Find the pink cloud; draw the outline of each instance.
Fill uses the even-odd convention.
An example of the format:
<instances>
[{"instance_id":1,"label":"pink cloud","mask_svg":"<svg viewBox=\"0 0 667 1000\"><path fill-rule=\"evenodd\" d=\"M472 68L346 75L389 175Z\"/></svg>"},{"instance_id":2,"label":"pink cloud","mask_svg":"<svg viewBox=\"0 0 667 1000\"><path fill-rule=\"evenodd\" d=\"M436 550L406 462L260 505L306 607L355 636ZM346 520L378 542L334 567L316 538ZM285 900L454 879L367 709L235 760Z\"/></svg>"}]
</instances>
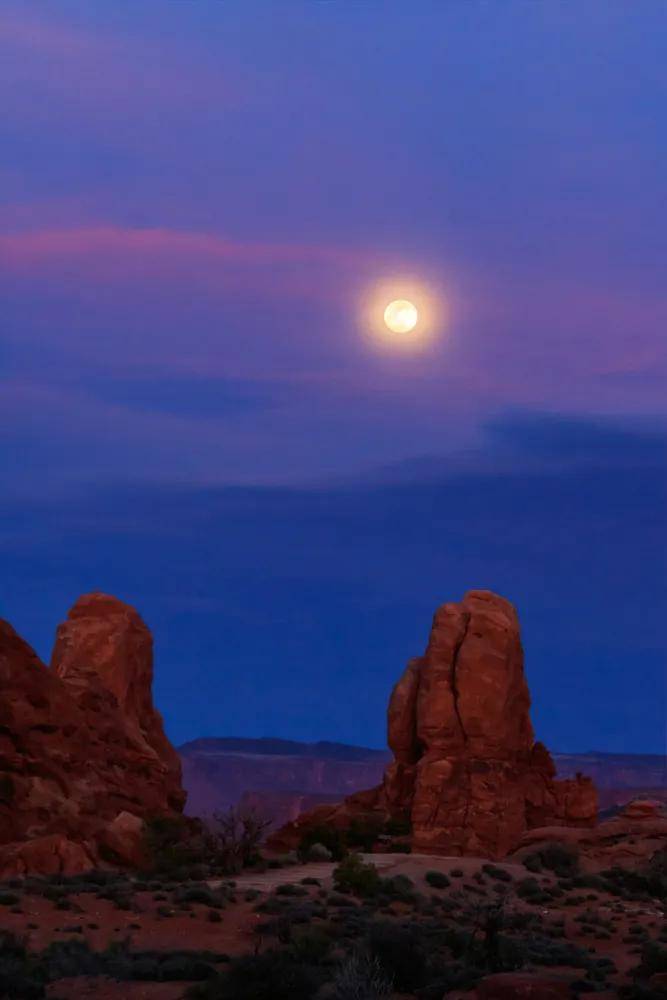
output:
<instances>
[{"instance_id":1,"label":"pink cloud","mask_svg":"<svg viewBox=\"0 0 667 1000\"><path fill-rule=\"evenodd\" d=\"M11 96L11 115L19 123L59 124L74 113L80 122L82 113L89 126L109 137L109 122L120 120L124 127L142 126L136 138L151 131L163 116L202 109L203 94L217 109L242 106L248 102L250 74L243 67L233 65L230 57L214 62L184 54L183 48L162 39L128 37L94 32L87 27L26 11L22 6L4 11L0 26L0 73L6 93Z\"/></svg>"},{"instance_id":2,"label":"pink cloud","mask_svg":"<svg viewBox=\"0 0 667 1000\"><path fill-rule=\"evenodd\" d=\"M340 296L340 280L350 281L369 261L362 253L334 246L241 242L208 233L177 231L163 228L137 229L98 225L79 228L22 232L0 236L0 278L4 274L14 292L31 295L37 283L41 295L51 295L116 311L120 302L140 313L157 315L190 300L196 310L199 302L219 302L221 297L252 294L254 301L291 300L314 303L333 302Z\"/></svg>"}]
</instances>

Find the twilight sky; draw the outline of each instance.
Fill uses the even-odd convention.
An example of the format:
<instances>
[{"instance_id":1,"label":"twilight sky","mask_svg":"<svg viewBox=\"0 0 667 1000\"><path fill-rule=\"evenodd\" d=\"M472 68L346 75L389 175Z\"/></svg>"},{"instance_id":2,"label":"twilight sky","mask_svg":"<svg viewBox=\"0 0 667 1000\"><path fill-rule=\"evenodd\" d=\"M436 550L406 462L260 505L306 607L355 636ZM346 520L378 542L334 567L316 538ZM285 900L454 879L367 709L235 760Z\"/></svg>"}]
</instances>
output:
<instances>
[{"instance_id":1,"label":"twilight sky","mask_svg":"<svg viewBox=\"0 0 667 1000\"><path fill-rule=\"evenodd\" d=\"M264 735L383 744L387 693L408 657L422 651L435 605L474 587L494 588L515 602L522 620L536 731L554 749L664 751L667 578L667 146L664 0L561 2L421 0L198 0L194 3L4 0L0 28L0 86L6 98L0 128L0 612L47 658L56 624L80 592L103 589L137 605L156 635L156 698L175 742L202 735ZM426 286L448 314L424 351L389 353L366 336L364 306L378 285L400 289L405 280Z\"/></svg>"}]
</instances>

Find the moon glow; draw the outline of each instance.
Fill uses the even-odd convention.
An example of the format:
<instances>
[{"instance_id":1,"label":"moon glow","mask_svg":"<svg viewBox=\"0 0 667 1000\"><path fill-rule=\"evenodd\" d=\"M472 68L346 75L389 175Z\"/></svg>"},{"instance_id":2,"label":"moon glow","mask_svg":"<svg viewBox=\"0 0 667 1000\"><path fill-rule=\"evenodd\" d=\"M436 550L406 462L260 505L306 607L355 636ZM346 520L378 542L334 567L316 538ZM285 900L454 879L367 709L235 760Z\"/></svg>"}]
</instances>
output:
<instances>
[{"instance_id":1,"label":"moon glow","mask_svg":"<svg viewBox=\"0 0 667 1000\"><path fill-rule=\"evenodd\" d=\"M448 305L440 288L408 274L395 273L384 276L360 293L359 304L359 325L369 349L387 356L419 356L435 347L437 342L445 333L449 314Z\"/></svg>"},{"instance_id":2,"label":"moon glow","mask_svg":"<svg viewBox=\"0 0 667 1000\"><path fill-rule=\"evenodd\" d=\"M417 309L413 303L406 299L398 299L390 302L386 307L384 311L384 321L388 329L394 333L399 334L410 333L416 326L419 319L419 314Z\"/></svg>"}]
</instances>

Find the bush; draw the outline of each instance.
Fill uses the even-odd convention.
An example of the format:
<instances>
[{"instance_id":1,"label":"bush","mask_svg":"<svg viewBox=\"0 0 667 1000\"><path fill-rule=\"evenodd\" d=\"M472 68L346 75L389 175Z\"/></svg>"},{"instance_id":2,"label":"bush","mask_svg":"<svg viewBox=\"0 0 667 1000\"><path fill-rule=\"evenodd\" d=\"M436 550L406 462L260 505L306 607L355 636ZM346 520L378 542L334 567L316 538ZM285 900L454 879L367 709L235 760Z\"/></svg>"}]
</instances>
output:
<instances>
[{"instance_id":1,"label":"bush","mask_svg":"<svg viewBox=\"0 0 667 1000\"><path fill-rule=\"evenodd\" d=\"M320 970L299 963L289 951L270 950L258 955L241 957L232 961L229 970L212 978L190 991L189 996L209 1000L310 1000L325 979Z\"/></svg>"},{"instance_id":2,"label":"bush","mask_svg":"<svg viewBox=\"0 0 667 1000\"><path fill-rule=\"evenodd\" d=\"M52 980L83 975L89 975L94 976L103 974L106 970L105 954L92 951L84 940L75 938L62 941L53 941L41 954L41 960L47 971L46 978Z\"/></svg>"},{"instance_id":3,"label":"bush","mask_svg":"<svg viewBox=\"0 0 667 1000\"><path fill-rule=\"evenodd\" d=\"M401 874L392 877L380 879L380 890L383 895L389 897L390 899L405 902L415 902L417 898L412 880L406 876Z\"/></svg>"},{"instance_id":4,"label":"bush","mask_svg":"<svg viewBox=\"0 0 667 1000\"><path fill-rule=\"evenodd\" d=\"M378 959L362 953L350 956L342 963L333 980L331 996L333 1000L382 1000L391 996L393 991L393 983L383 969Z\"/></svg>"},{"instance_id":5,"label":"bush","mask_svg":"<svg viewBox=\"0 0 667 1000\"><path fill-rule=\"evenodd\" d=\"M371 957L377 961L387 977L392 981L396 990L410 992L424 985L426 965L425 957L421 944L421 936L412 928L405 928L388 921L381 921L371 925L368 936L368 946Z\"/></svg>"},{"instance_id":6,"label":"bush","mask_svg":"<svg viewBox=\"0 0 667 1000\"><path fill-rule=\"evenodd\" d=\"M562 844L554 841L547 843L534 852L524 858L524 866L530 870L536 872L546 869L554 872L557 876L566 878L576 875L579 870L579 853L576 847L566 844Z\"/></svg>"},{"instance_id":7,"label":"bush","mask_svg":"<svg viewBox=\"0 0 667 1000\"><path fill-rule=\"evenodd\" d=\"M226 813L214 813L213 818L205 825L199 820L182 816L176 817L157 816L146 821L144 827L144 851L149 872L164 874L179 880L186 878L204 878L212 870L230 875L257 862L259 858L258 850L263 835L269 824L253 812L231 809Z\"/></svg>"},{"instance_id":8,"label":"bush","mask_svg":"<svg viewBox=\"0 0 667 1000\"><path fill-rule=\"evenodd\" d=\"M648 941L644 945L641 952L641 962L639 967L632 971L636 978L647 979L655 974L662 973L667 973L667 950L657 943Z\"/></svg>"},{"instance_id":9,"label":"bush","mask_svg":"<svg viewBox=\"0 0 667 1000\"><path fill-rule=\"evenodd\" d=\"M295 959L300 963L308 965L319 964L326 959L331 949L332 943L330 937L318 928L312 928L292 935L290 949Z\"/></svg>"},{"instance_id":10,"label":"bush","mask_svg":"<svg viewBox=\"0 0 667 1000\"><path fill-rule=\"evenodd\" d=\"M512 882L512 875L504 869L490 863L482 864L482 871L490 877L497 880L505 882Z\"/></svg>"},{"instance_id":11,"label":"bush","mask_svg":"<svg viewBox=\"0 0 667 1000\"><path fill-rule=\"evenodd\" d=\"M308 895L307 890L301 886L293 883L285 883L278 885L275 891L277 895L281 896L302 897Z\"/></svg>"},{"instance_id":12,"label":"bush","mask_svg":"<svg viewBox=\"0 0 667 1000\"><path fill-rule=\"evenodd\" d=\"M226 813L215 812L208 827L206 840L211 862L215 867L229 873L235 873L256 863L259 859L259 847L270 824L270 820L263 820L252 810L243 810L231 807Z\"/></svg>"},{"instance_id":13,"label":"bush","mask_svg":"<svg viewBox=\"0 0 667 1000\"><path fill-rule=\"evenodd\" d=\"M314 846L324 847L330 854L332 860L339 861L343 859L348 852L346 840L342 831L329 826L317 826L305 832L302 837L297 852L300 859L304 861L309 860L309 853Z\"/></svg>"},{"instance_id":14,"label":"bush","mask_svg":"<svg viewBox=\"0 0 667 1000\"><path fill-rule=\"evenodd\" d=\"M381 880L376 867L372 864L363 862L359 855L353 854L343 860L334 871L333 875L335 888L341 892L349 892L362 897L369 897L377 894L381 885Z\"/></svg>"},{"instance_id":15,"label":"bush","mask_svg":"<svg viewBox=\"0 0 667 1000\"><path fill-rule=\"evenodd\" d=\"M313 862L327 862L333 859L331 850L321 843L318 842L311 845L307 852L307 856L306 860Z\"/></svg>"},{"instance_id":16,"label":"bush","mask_svg":"<svg viewBox=\"0 0 667 1000\"><path fill-rule=\"evenodd\" d=\"M543 889L538 880L531 876L520 880L516 886L516 893L518 897L533 905L550 902L552 898L551 894Z\"/></svg>"},{"instance_id":17,"label":"bush","mask_svg":"<svg viewBox=\"0 0 667 1000\"><path fill-rule=\"evenodd\" d=\"M44 981L45 977L39 961L28 952L24 941L7 931L0 931L0 997L16 1000L41 1000L45 995Z\"/></svg>"},{"instance_id":18,"label":"bush","mask_svg":"<svg viewBox=\"0 0 667 1000\"><path fill-rule=\"evenodd\" d=\"M148 868L152 872L178 877L187 866L202 862L205 856L205 846L201 822L182 816L172 817L158 816L145 821L143 838L145 854Z\"/></svg>"},{"instance_id":19,"label":"bush","mask_svg":"<svg viewBox=\"0 0 667 1000\"><path fill-rule=\"evenodd\" d=\"M173 902L178 904L187 903L201 903L213 907L220 908L224 906L224 902L219 893L205 886L189 886L175 891L172 896Z\"/></svg>"},{"instance_id":20,"label":"bush","mask_svg":"<svg viewBox=\"0 0 667 1000\"><path fill-rule=\"evenodd\" d=\"M451 880L445 873L434 870L428 870L424 877L427 883L434 888L443 889L449 887L451 884Z\"/></svg>"}]
</instances>

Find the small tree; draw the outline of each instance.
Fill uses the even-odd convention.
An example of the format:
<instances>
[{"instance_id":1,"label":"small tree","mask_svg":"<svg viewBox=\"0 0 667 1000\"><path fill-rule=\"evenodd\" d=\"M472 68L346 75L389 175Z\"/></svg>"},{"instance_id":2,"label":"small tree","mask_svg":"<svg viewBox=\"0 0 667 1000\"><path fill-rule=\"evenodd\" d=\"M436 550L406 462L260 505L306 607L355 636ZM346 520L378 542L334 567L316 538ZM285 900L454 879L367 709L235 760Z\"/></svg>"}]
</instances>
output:
<instances>
[{"instance_id":1,"label":"small tree","mask_svg":"<svg viewBox=\"0 0 667 1000\"><path fill-rule=\"evenodd\" d=\"M361 897L370 897L377 894L381 886L381 879L376 867L371 863L365 863L359 854L350 854L334 869L333 876L335 888L343 892L350 892Z\"/></svg>"},{"instance_id":2,"label":"small tree","mask_svg":"<svg viewBox=\"0 0 667 1000\"><path fill-rule=\"evenodd\" d=\"M261 842L266 831L270 825L270 820L262 820L254 810L242 810L231 806L225 813L215 812L209 827L209 841L213 862L226 872L232 874L238 872L256 860Z\"/></svg>"}]
</instances>

